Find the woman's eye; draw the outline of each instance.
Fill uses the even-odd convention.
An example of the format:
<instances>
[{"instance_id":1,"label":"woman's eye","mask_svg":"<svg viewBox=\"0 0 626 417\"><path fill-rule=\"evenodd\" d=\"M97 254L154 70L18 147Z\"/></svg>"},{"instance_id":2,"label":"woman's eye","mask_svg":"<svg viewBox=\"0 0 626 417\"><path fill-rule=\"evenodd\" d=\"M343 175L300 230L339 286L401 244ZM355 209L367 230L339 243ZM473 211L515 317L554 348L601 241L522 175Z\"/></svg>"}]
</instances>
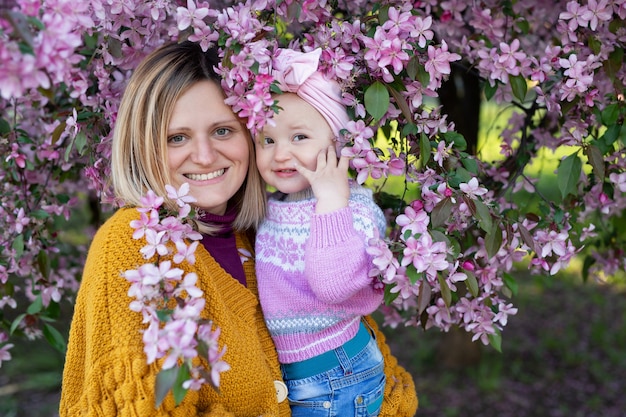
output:
<instances>
[{"instance_id":1,"label":"woman's eye","mask_svg":"<svg viewBox=\"0 0 626 417\"><path fill-rule=\"evenodd\" d=\"M227 136L230 132L231 134L231 129L227 128L220 128L216 129L215 133L218 137L222 137Z\"/></svg>"},{"instance_id":2,"label":"woman's eye","mask_svg":"<svg viewBox=\"0 0 626 417\"><path fill-rule=\"evenodd\" d=\"M184 142L185 138L186 140L185 136L181 135L173 135L169 137L168 136L167 142L173 144L178 144Z\"/></svg>"},{"instance_id":3,"label":"woman's eye","mask_svg":"<svg viewBox=\"0 0 626 417\"><path fill-rule=\"evenodd\" d=\"M294 135L293 140L294 142L298 142L307 138L307 136L303 134L296 134L298 135Z\"/></svg>"}]
</instances>

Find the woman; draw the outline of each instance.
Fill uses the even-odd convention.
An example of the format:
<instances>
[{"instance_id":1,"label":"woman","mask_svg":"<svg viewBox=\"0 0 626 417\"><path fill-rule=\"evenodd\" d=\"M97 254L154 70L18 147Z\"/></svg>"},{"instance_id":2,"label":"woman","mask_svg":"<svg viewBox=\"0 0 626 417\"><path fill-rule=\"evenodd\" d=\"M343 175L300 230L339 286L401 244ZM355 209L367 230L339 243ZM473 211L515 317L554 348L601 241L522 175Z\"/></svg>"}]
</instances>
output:
<instances>
[{"instance_id":1,"label":"woman","mask_svg":"<svg viewBox=\"0 0 626 417\"><path fill-rule=\"evenodd\" d=\"M249 237L263 216L264 192L255 163L254 151L249 132L226 104L214 68L219 61L214 49L204 53L196 43L167 44L148 56L135 70L120 105L113 140L112 181L117 197L130 207L120 209L100 228L91 245L75 307L64 371L60 416L289 416L290 412L275 348L265 325L259 304L253 260L241 263L239 249L254 251ZM221 329L219 343L227 347L224 359L231 369L222 373L219 391L207 385L196 391L190 391L177 407L171 394L155 409L155 377L159 370L159 361L147 366L141 332L144 327L141 314L130 311L129 282L120 274L146 262L141 255L142 241L133 239L130 222L140 216L135 207L149 188L165 198L165 184L179 188L184 182L190 184L190 193L197 201L193 204L204 213L200 220L209 228L196 252L196 263L187 270L198 275L198 285L207 301L203 315ZM385 355L388 385L381 415L391 416L412 415L417 403L413 382L409 374L396 363L380 334L381 349Z\"/></svg>"}]
</instances>

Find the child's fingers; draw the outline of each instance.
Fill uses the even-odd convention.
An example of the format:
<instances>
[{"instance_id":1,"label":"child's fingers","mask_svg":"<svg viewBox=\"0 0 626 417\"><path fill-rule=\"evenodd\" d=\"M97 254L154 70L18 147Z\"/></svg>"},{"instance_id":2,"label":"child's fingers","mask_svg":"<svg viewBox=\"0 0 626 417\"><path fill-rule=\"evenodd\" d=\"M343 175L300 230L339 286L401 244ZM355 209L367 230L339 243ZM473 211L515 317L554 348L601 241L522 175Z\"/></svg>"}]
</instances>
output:
<instances>
[{"instance_id":1,"label":"child's fingers","mask_svg":"<svg viewBox=\"0 0 626 417\"><path fill-rule=\"evenodd\" d=\"M299 173L307 179L309 179L313 172L301 164L299 160L295 159L294 163L294 167L298 172Z\"/></svg>"},{"instance_id":2,"label":"child's fingers","mask_svg":"<svg viewBox=\"0 0 626 417\"><path fill-rule=\"evenodd\" d=\"M349 157L345 156L341 156L339 159L337 167L342 172L347 172L349 167Z\"/></svg>"}]
</instances>

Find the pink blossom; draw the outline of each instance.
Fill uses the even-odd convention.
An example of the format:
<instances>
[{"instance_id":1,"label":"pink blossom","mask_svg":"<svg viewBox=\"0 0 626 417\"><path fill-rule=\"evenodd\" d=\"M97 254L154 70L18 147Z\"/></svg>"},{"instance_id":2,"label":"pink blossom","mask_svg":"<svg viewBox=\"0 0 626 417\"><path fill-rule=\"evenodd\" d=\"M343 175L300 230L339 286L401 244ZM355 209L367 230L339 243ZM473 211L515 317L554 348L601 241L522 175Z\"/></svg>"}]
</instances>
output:
<instances>
[{"instance_id":1,"label":"pink blossom","mask_svg":"<svg viewBox=\"0 0 626 417\"><path fill-rule=\"evenodd\" d=\"M492 320L495 322L499 322L501 326L506 326L508 321L508 316L517 314L518 309L513 306L510 302L509 304L499 303L498 307L498 311Z\"/></svg>"},{"instance_id":2,"label":"pink blossom","mask_svg":"<svg viewBox=\"0 0 626 417\"><path fill-rule=\"evenodd\" d=\"M612 8L608 4L608 0L600 0L599 2L596 0L588 0L587 10L583 12L582 19L583 19L589 22L589 28L595 31L600 21L607 21L611 20L612 16Z\"/></svg>"},{"instance_id":3,"label":"pink blossom","mask_svg":"<svg viewBox=\"0 0 626 417\"><path fill-rule=\"evenodd\" d=\"M24 155L19 152L19 145L16 143L12 143L11 146L11 152L5 159L6 163L12 160L14 160L16 165L21 168L24 169L26 166L26 159Z\"/></svg>"},{"instance_id":4,"label":"pink blossom","mask_svg":"<svg viewBox=\"0 0 626 417\"><path fill-rule=\"evenodd\" d=\"M443 161L450 156L452 147L453 147L453 143L448 144L442 139L438 144L433 159L440 165L438 166L443 166Z\"/></svg>"},{"instance_id":5,"label":"pink blossom","mask_svg":"<svg viewBox=\"0 0 626 417\"><path fill-rule=\"evenodd\" d=\"M609 174L609 178L611 182L615 185L618 190L622 192L626 192L626 172L618 173L612 172L614 173Z\"/></svg>"},{"instance_id":6,"label":"pink blossom","mask_svg":"<svg viewBox=\"0 0 626 417\"><path fill-rule=\"evenodd\" d=\"M20 208L17 213L17 215L15 221L15 229L16 233L21 234L23 231L24 226L27 226L30 222L30 218L25 215L25 211L24 208Z\"/></svg>"},{"instance_id":7,"label":"pink blossom","mask_svg":"<svg viewBox=\"0 0 626 417\"><path fill-rule=\"evenodd\" d=\"M3 361L7 361L11 360L12 357L10 352L8 351L15 345L8 343L0 347L0 368L1 366Z\"/></svg>"},{"instance_id":8,"label":"pink blossom","mask_svg":"<svg viewBox=\"0 0 626 417\"><path fill-rule=\"evenodd\" d=\"M431 45L428 46L428 59L424 66L430 77L430 81L429 88L437 88L439 85L439 81L443 75L449 75L451 71L450 63L461 59L461 56L455 53L448 52L448 44L443 40L439 49Z\"/></svg>"},{"instance_id":9,"label":"pink blossom","mask_svg":"<svg viewBox=\"0 0 626 417\"><path fill-rule=\"evenodd\" d=\"M145 236L147 244L140 250L145 259L149 259L153 257L157 253L161 256L165 256L170 252L165 243L166 243L164 237L166 232L162 231L158 232L152 229L147 229L145 232Z\"/></svg>"},{"instance_id":10,"label":"pink blossom","mask_svg":"<svg viewBox=\"0 0 626 417\"><path fill-rule=\"evenodd\" d=\"M565 232L557 232L552 230L546 233L545 231L539 230L536 234L535 239L541 248L540 256L543 258L547 257L553 254L559 256L563 256L567 253L566 246L566 242L568 238L568 234Z\"/></svg>"},{"instance_id":11,"label":"pink blossom","mask_svg":"<svg viewBox=\"0 0 626 417\"><path fill-rule=\"evenodd\" d=\"M430 279L434 279L437 275L437 271L442 271L448 268L449 265L446 259L447 248L444 242L433 242L431 235L428 233L423 233L418 238L410 237L406 240L406 246L403 252L404 256L400 265L405 266L411 264L416 268L417 272L425 272Z\"/></svg>"},{"instance_id":12,"label":"pink blossom","mask_svg":"<svg viewBox=\"0 0 626 417\"><path fill-rule=\"evenodd\" d=\"M488 191L486 188L479 186L478 181L476 177L472 177L467 183L461 183L458 188L465 193L469 197L474 199L480 196L485 195Z\"/></svg>"},{"instance_id":13,"label":"pink blossom","mask_svg":"<svg viewBox=\"0 0 626 417\"><path fill-rule=\"evenodd\" d=\"M407 206L404 211L404 214L399 215L396 219L396 224L402 227L401 232L404 234L408 229L413 235L427 232L430 218L424 210L415 210L412 206Z\"/></svg>"},{"instance_id":14,"label":"pink blossom","mask_svg":"<svg viewBox=\"0 0 626 417\"><path fill-rule=\"evenodd\" d=\"M560 12L559 19L565 20L569 20L568 25L568 29L571 31L575 31L579 26L586 27L589 20L584 17L584 15L588 11L587 7L579 5L578 1L573 0L568 2L566 6L566 12Z\"/></svg>"},{"instance_id":15,"label":"pink blossom","mask_svg":"<svg viewBox=\"0 0 626 417\"><path fill-rule=\"evenodd\" d=\"M156 227L158 223L158 215L149 215L144 212L140 212L140 219L131 221L130 226L135 230L132 236L134 240L142 238L145 234L146 230L151 229Z\"/></svg>"},{"instance_id":16,"label":"pink blossom","mask_svg":"<svg viewBox=\"0 0 626 417\"><path fill-rule=\"evenodd\" d=\"M179 264L186 261L190 264L195 264L195 251L199 243L198 241L193 242L188 246L184 241L180 240L175 242L177 253L174 255L173 260L175 263Z\"/></svg>"},{"instance_id":17,"label":"pink blossom","mask_svg":"<svg viewBox=\"0 0 626 417\"><path fill-rule=\"evenodd\" d=\"M428 41L432 40L434 36L434 32L430 29L432 25L432 17L428 16L423 19L417 15L413 20L414 26L410 32L410 37L413 39L417 39L417 43L420 48L424 48Z\"/></svg>"},{"instance_id":18,"label":"pink blossom","mask_svg":"<svg viewBox=\"0 0 626 417\"><path fill-rule=\"evenodd\" d=\"M197 26L203 23L203 19L209 14L209 9L205 7L197 8L194 0L187 0L187 7L178 7L176 16L177 20L177 25L179 30L184 30L190 26Z\"/></svg>"}]
</instances>

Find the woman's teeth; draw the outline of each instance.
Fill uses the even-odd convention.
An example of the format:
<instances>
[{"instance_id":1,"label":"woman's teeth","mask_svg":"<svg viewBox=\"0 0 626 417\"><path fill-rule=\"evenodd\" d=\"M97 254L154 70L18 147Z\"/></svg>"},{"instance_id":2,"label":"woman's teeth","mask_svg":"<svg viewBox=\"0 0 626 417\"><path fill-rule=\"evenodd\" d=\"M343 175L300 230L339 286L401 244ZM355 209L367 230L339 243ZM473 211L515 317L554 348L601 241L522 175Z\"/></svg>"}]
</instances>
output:
<instances>
[{"instance_id":1,"label":"woman's teeth","mask_svg":"<svg viewBox=\"0 0 626 417\"><path fill-rule=\"evenodd\" d=\"M221 169L210 173L202 174L186 174L185 176L191 180L198 181L204 181L212 179L220 176L224 174L225 170L226 169Z\"/></svg>"}]
</instances>

